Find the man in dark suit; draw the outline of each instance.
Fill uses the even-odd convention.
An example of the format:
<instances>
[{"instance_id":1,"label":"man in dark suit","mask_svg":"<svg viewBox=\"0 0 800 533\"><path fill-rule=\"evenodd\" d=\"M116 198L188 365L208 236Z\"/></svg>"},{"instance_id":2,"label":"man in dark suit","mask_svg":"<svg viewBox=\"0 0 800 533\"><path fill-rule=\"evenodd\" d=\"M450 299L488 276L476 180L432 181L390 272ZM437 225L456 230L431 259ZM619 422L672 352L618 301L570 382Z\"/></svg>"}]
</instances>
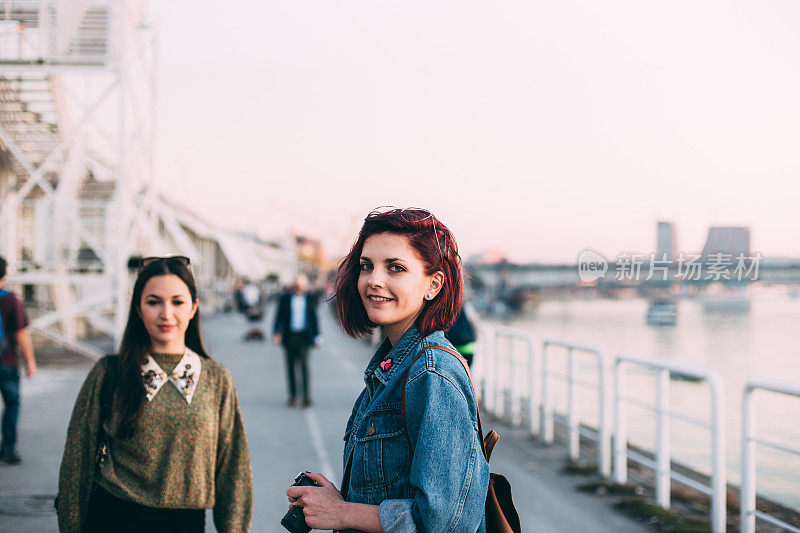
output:
<instances>
[{"instance_id":1,"label":"man in dark suit","mask_svg":"<svg viewBox=\"0 0 800 533\"><path fill-rule=\"evenodd\" d=\"M296 371L299 366L302 380L303 406L311 405L311 401L308 371L308 360L310 347L321 345L321 338L319 334L318 319L316 309L317 301L315 297L308 293L308 279L300 273L295 279L289 291L283 293L280 297L275 319L273 341L277 344L282 344L285 350L289 398L287 402L291 407L298 404L296 377Z\"/></svg>"}]
</instances>

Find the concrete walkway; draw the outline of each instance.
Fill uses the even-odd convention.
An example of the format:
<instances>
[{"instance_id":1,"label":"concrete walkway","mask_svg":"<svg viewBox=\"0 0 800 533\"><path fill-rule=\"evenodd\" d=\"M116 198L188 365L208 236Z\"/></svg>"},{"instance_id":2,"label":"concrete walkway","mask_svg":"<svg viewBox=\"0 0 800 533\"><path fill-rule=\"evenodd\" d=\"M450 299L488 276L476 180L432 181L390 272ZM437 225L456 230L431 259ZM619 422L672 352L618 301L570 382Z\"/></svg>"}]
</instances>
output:
<instances>
[{"instance_id":1,"label":"concrete walkway","mask_svg":"<svg viewBox=\"0 0 800 533\"><path fill-rule=\"evenodd\" d=\"M254 532L284 532L279 523L288 506L285 490L299 470L321 471L338 484L341 478L342 435L352 404L363 385L363 369L374 350L368 345L345 338L327 317L323 322L324 346L312 352L311 373L314 407L307 409L285 407L286 395L282 349L266 341L245 343L242 334L251 326L235 315L218 315L204 318L205 335L210 353L225 364L233 374L242 406L254 471L255 495ZM43 367L35 378L23 382L19 450L25 462L18 466L0 465L0 533L38 533L58 531L52 505L66 428L74 399L92 363L82 362L62 367ZM506 475L512 483L515 500L525 531L558 532L629 532L648 531L647 527L616 513L605 500L574 491L578 479L558 474L566 455L563 447L541 448L521 431L495 425L502 437L492 459L492 470ZM260 325L269 334L267 321Z\"/></svg>"}]
</instances>

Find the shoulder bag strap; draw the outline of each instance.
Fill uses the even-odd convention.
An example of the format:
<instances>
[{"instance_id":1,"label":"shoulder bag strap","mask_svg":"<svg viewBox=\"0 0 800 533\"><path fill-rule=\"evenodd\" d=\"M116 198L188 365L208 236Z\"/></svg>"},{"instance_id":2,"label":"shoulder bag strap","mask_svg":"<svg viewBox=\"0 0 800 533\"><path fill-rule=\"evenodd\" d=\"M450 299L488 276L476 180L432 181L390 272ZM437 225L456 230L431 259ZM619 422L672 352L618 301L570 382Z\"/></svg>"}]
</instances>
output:
<instances>
[{"instance_id":1,"label":"shoulder bag strap","mask_svg":"<svg viewBox=\"0 0 800 533\"><path fill-rule=\"evenodd\" d=\"M459 353L442 346L431 346L425 348L416 355L412 361L405 375L404 384L401 399L401 415L404 429L406 430L406 437L413 453L413 446L410 440L406 423L405 410L405 398L406 388L410 371L413 365L424 352L429 349L438 349L446 352L456 357L464 368L470 381L476 401L476 408L479 434L481 443L481 448L485 457L488 462L494 447L499 438L496 432L492 431L484 438L480 415L480 409L477 400L477 396L469 367L467 363Z\"/></svg>"}]
</instances>

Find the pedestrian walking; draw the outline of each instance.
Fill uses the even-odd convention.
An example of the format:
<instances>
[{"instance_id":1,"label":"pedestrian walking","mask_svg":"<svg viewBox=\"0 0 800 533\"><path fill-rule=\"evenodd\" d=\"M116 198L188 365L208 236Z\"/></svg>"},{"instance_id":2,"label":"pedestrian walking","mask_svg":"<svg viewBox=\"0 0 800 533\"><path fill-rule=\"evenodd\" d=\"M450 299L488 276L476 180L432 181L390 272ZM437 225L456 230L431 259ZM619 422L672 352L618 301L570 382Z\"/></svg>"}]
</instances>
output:
<instances>
[{"instance_id":1,"label":"pedestrian walking","mask_svg":"<svg viewBox=\"0 0 800 533\"><path fill-rule=\"evenodd\" d=\"M351 250L338 269L336 291L338 318L345 332L352 337L367 337L377 325L384 328L387 335L367 366L364 375L366 386L356 401L345 429L344 474L340 491L320 473L307 474L321 486L293 486L286 490L291 504L301 506L307 523L311 528L375 532L414 532L419 531L484 532L489 469L482 451L476 400L468 371L442 332L453 324L462 302L463 284L457 245L452 233L428 211L421 209L394 209L369 213Z\"/></svg>"},{"instance_id":2,"label":"pedestrian walking","mask_svg":"<svg viewBox=\"0 0 800 533\"><path fill-rule=\"evenodd\" d=\"M298 394L302 389L303 399L303 406L310 406L312 402L308 368L309 351L312 346L320 346L322 338L319 333L317 310L317 298L308 291L308 279L302 274L298 274L289 290L280 295L275 318L273 340L275 344L280 344L284 347L287 373L288 406L298 405ZM297 384L298 370L300 375L300 388Z\"/></svg>"},{"instance_id":3,"label":"pedestrian walking","mask_svg":"<svg viewBox=\"0 0 800 533\"><path fill-rule=\"evenodd\" d=\"M213 520L218 532L249 532L252 512L252 476L245 432L233 379L225 366L210 358L203 345L196 285L186 257L145 258L134 286L129 313L118 356L102 358L91 370L78 395L68 429L60 471L57 503L59 531L72 533L129 532L203 532L205 528L205 509L213 509Z\"/></svg>"},{"instance_id":4,"label":"pedestrian walking","mask_svg":"<svg viewBox=\"0 0 800 533\"><path fill-rule=\"evenodd\" d=\"M20 380L18 351L21 351L25 361L27 377L32 377L36 373L37 367L32 342L28 329L29 319L23 304L16 295L3 287L7 268L7 261L0 256L0 391L3 402L3 408L1 428L2 438L0 442L0 461L10 464L19 464L22 460L16 448L17 440L17 430L20 408Z\"/></svg>"}]
</instances>

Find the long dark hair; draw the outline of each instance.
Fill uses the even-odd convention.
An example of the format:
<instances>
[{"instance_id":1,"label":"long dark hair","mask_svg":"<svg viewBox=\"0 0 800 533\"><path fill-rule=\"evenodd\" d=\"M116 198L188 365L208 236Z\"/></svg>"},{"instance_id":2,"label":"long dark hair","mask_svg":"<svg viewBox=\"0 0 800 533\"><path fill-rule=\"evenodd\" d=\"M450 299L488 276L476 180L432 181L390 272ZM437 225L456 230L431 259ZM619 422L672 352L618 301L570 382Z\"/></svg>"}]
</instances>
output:
<instances>
[{"instance_id":1,"label":"long dark hair","mask_svg":"<svg viewBox=\"0 0 800 533\"><path fill-rule=\"evenodd\" d=\"M119 353L119 379L116 400L122 414L119 436L123 438L132 436L136 429L143 404L145 400L145 393L141 373L141 366L151 346L151 340L140 314L140 307L143 290L148 280L156 276L174 274L182 280L189 290L193 305L197 300L197 290L194 278L188 266L179 260L171 259L162 259L149 264L141 269L134 285L127 323L122 338ZM185 345L202 357L209 357L204 347L201 336L200 313L199 308L188 324L185 336Z\"/></svg>"}]
</instances>

